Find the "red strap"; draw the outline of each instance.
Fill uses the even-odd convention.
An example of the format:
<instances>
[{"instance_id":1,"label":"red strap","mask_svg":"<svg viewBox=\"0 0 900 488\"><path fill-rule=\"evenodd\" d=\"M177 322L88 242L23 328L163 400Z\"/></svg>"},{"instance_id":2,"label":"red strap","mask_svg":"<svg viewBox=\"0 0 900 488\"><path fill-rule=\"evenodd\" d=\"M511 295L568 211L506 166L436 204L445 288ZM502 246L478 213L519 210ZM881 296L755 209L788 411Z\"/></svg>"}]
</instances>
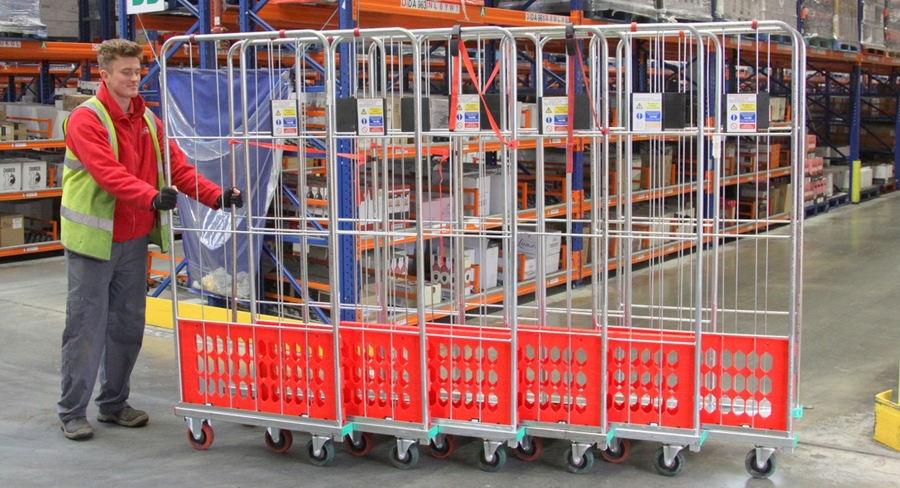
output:
<instances>
[{"instance_id":1,"label":"red strap","mask_svg":"<svg viewBox=\"0 0 900 488\"><path fill-rule=\"evenodd\" d=\"M570 57L568 68L568 81L567 92L568 98L567 121L566 159L566 173L573 173L574 137L573 131L574 127L574 119L575 101L574 97L575 89L575 66Z\"/></svg>"},{"instance_id":2,"label":"red strap","mask_svg":"<svg viewBox=\"0 0 900 488\"><path fill-rule=\"evenodd\" d=\"M472 63L464 46L464 42L460 38L460 47L459 45L460 56L465 64L468 73L474 82L482 102L486 106L483 89L481 88ZM512 149L518 149L518 140L506 141L503 137L492 115L490 110L485 110L492 129L502 144Z\"/></svg>"}]
</instances>

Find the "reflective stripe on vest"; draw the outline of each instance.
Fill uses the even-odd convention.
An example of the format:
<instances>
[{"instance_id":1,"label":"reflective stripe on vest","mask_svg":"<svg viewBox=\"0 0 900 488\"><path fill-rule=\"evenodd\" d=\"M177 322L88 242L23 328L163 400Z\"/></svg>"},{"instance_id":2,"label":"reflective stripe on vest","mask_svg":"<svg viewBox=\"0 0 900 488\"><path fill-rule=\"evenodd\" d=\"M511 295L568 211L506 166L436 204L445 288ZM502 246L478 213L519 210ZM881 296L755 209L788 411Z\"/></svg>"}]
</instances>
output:
<instances>
[{"instance_id":1,"label":"reflective stripe on vest","mask_svg":"<svg viewBox=\"0 0 900 488\"><path fill-rule=\"evenodd\" d=\"M110 258L116 200L113 196L101 189L94 179L71 150L67 146L63 182L63 198L61 211L62 229L62 242L65 248L77 253L106 260ZM96 96L78 106L91 110L97 117L103 127L107 130L111 148L116 159L120 159L115 128L111 116ZM158 171L157 186L160 190L164 185L164 178L160 169L162 165L162 157L157 136L155 118L150 110L146 108L143 117L153 141ZM168 236L168 215L164 212L158 212L159 219L150 234L151 242L158 244L167 252ZM63 123L63 130L67 131L68 119Z\"/></svg>"}]
</instances>

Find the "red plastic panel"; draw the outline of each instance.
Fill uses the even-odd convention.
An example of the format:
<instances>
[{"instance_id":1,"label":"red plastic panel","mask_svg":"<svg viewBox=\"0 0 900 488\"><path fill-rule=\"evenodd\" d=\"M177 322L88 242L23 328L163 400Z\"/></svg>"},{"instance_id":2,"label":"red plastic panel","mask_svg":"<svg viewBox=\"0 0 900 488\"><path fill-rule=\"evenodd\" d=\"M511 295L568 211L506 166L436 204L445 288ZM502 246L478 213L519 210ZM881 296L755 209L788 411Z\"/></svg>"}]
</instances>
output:
<instances>
[{"instance_id":1,"label":"red plastic panel","mask_svg":"<svg viewBox=\"0 0 900 488\"><path fill-rule=\"evenodd\" d=\"M694 388L695 369L693 334L673 331L643 331L635 329L609 328L608 361L608 421L641 425L655 425L674 428L693 428Z\"/></svg>"},{"instance_id":2,"label":"red plastic panel","mask_svg":"<svg viewBox=\"0 0 900 488\"><path fill-rule=\"evenodd\" d=\"M333 335L330 328L285 327L273 328L261 323L256 326L179 320L178 332L179 336L183 401L187 403L290 415L307 415L313 419L336 420L334 404L335 390Z\"/></svg>"},{"instance_id":3,"label":"red plastic panel","mask_svg":"<svg viewBox=\"0 0 900 488\"><path fill-rule=\"evenodd\" d=\"M429 400L429 411L432 418L449 419L506 425L510 425L512 404L511 391L512 382L510 332L506 330L452 328L448 326L430 325L426 329L428 336Z\"/></svg>"},{"instance_id":4,"label":"red plastic panel","mask_svg":"<svg viewBox=\"0 0 900 488\"><path fill-rule=\"evenodd\" d=\"M593 426L600 426L601 416L601 385L603 377L601 370L602 343L600 331L584 330L570 331L564 328L538 328L520 326L518 330L518 413L521 420Z\"/></svg>"},{"instance_id":5,"label":"red plastic panel","mask_svg":"<svg viewBox=\"0 0 900 488\"><path fill-rule=\"evenodd\" d=\"M728 426L745 426L750 428L786 431L788 414L789 343L787 338L779 338L712 334L704 334L702 339L703 351L703 363L701 367L701 423Z\"/></svg>"},{"instance_id":6,"label":"red plastic panel","mask_svg":"<svg viewBox=\"0 0 900 488\"><path fill-rule=\"evenodd\" d=\"M413 327L394 327L342 321L340 330L341 352L342 391L346 415L422 423L421 359L418 329Z\"/></svg>"}]
</instances>

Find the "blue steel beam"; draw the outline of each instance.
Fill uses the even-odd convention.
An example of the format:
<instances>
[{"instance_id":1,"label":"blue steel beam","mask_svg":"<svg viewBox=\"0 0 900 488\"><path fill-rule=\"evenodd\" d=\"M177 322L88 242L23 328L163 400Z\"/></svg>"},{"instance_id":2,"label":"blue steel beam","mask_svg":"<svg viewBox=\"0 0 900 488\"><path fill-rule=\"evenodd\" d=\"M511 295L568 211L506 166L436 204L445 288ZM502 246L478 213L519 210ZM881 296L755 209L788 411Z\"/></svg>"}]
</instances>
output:
<instances>
[{"instance_id":1,"label":"blue steel beam","mask_svg":"<svg viewBox=\"0 0 900 488\"><path fill-rule=\"evenodd\" d=\"M358 303L358 283L355 266L356 260L356 238L348 233L353 230L353 225L350 221L355 210L356 196L351 185L340 185L341 190L337 200L339 217L342 221L338 225L340 230L345 231L338 239L338 250L341 279L339 285L341 303L351 305ZM339 48L339 84L336 95L340 97L349 97L355 87L356 81L352 76L354 64L356 61L355 54L348 43L340 43ZM338 14L339 30L352 29L356 27L350 2L342 1L339 6ZM337 179L346 182L352 181L356 166L352 160L342 157L338 157ZM337 152L345 154L353 152L352 141L348 139L337 139ZM337 320L356 321L356 315L352 307L333 315Z\"/></svg>"},{"instance_id":2,"label":"blue steel beam","mask_svg":"<svg viewBox=\"0 0 900 488\"><path fill-rule=\"evenodd\" d=\"M119 38L135 41L135 30L134 19L132 15L126 15L127 7L130 1L130 0L118 0L119 10Z\"/></svg>"}]
</instances>

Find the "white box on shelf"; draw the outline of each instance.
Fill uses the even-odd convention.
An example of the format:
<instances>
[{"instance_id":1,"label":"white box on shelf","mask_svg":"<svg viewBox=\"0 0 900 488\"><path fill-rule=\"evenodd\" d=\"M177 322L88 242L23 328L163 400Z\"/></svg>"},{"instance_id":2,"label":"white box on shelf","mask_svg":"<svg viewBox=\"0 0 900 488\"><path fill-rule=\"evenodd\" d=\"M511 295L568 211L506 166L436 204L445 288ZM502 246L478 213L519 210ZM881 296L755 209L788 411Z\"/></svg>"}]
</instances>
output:
<instances>
[{"instance_id":1,"label":"white box on shelf","mask_svg":"<svg viewBox=\"0 0 900 488\"><path fill-rule=\"evenodd\" d=\"M537 256L540 233L519 232L517 236L517 253L532 257ZM549 256L555 254L558 258L561 246L561 232L554 230L548 230L544 234L544 240L543 247L545 256Z\"/></svg>"},{"instance_id":2,"label":"white box on shelf","mask_svg":"<svg viewBox=\"0 0 900 488\"><path fill-rule=\"evenodd\" d=\"M422 219L423 225L434 225L443 222L447 222L451 221L454 200L452 195L434 192L425 194L425 200L419 206L422 212Z\"/></svg>"},{"instance_id":3,"label":"white box on shelf","mask_svg":"<svg viewBox=\"0 0 900 488\"><path fill-rule=\"evenodd\" d=\"M482 290L493 288L497 286L498 280L497 274L499 265L499 246L491 245L483 239L472 238L464 239L464 246L467 250L471 249L474 253L473 259L473 263L479 267L480 279L479 288Z\"/></svg>"},{"instance_id":4,"label":"white box on shelf","mask_svg":"<svg viewBox=\"0 0 900 488\"><path fill-rule=\"evenodd\" d=\"M491 202L492 196L490 175L463 177L463 188L469 190L477 190L478 196L478 203L477 208L479 217L484 217L491 214ZM475 193L464 190L464 206L475 206ZM474 209L464 209L464 215L469 216L475 216Z\"/></svg>"},{"instance_id":5,"label":"white box on shelf","mask_svg":"<svg viewBox=\"0 0 900 488\"><path fill-rule=\"evenodd\" d=\"M22 164L19 162L2 162L0 165L0 192L10 192L21 191L22 187Z\"/></svg>"},{"instance_id":6,"label":"white box on shelf","mask_svg":"<svg viewBox=\"0 0 900 488\"><path fill-rule=\"evenodd\" d=\"M893 177L893 165L889 164L879 164L873 167L874 171L873 178L875 179L886 180Z\"/></svg>"},{"instance_id":7,"label":"white box on shelf","mask_svg":"<svg viewBox=\"0 0 900 488\"><path fill-rule=\"evenodd\" d=\"M35 161L31 162L26 162L22 163L22 191L28 191L43 190L48 188L47 175L47 163L43 161Z\"/></svg>"}]
</instances>

